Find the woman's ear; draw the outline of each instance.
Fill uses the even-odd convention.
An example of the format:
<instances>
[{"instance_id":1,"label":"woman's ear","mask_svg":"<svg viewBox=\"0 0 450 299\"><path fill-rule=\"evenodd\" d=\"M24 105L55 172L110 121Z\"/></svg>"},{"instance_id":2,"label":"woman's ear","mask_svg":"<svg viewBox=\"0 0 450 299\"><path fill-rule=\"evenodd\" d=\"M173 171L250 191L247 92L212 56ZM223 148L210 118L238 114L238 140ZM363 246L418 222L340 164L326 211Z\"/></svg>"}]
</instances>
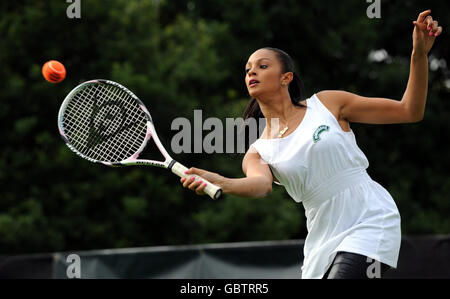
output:
<instances>
[{"instance_id":1,"label":"woman's ear","mask_svg":"<svg viewBox=\"0 0 450 299\"><path fill-rule=\"evenodd\" d=\"M281 83L283 86L287 85L291 84L290 83L293 79L293 72L287 72L282 75Z\"/></svg>"}]
</instances>

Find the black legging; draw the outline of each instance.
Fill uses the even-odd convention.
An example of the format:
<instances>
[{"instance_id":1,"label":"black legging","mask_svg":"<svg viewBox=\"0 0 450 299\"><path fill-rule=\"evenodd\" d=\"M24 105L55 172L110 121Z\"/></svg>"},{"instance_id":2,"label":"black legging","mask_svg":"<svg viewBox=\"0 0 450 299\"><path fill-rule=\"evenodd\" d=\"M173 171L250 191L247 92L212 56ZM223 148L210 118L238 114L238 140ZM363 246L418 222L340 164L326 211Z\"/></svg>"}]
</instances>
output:
<instances>
[{"instance_id":1,"label":"black legging","mask_svg":"<svg viewBox=\"0 0 450 299\"><path fill-rule=\"evenodd\" d=\"M322 279L358 279L381 278L383 277L385 273L390 267L387 265L374 260L369 260L366 256L358 254L346 252L338 252L331 265L326 273ZM380 267L377 269L374 267Z\"/></svg>"}]
</instances>

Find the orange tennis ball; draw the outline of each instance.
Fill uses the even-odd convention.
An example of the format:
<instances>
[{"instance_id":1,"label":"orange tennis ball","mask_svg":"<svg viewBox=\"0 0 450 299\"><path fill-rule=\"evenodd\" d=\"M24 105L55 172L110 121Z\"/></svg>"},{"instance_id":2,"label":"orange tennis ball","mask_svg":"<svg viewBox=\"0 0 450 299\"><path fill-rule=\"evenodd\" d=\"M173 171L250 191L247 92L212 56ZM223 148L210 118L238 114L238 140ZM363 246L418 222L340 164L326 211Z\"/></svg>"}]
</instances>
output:
<instances>
[{"instance_id":1,"label":"orange tennis ball","mask_svg":"<svg viewBox=\"0 0 450 299\"><path fill-rule=\"evenodd\" d=\"M66 70L63 64L58 61L54 60L50 60L43 65L42 69L42 73L45 79L50 82L53 83L58 83L62 81L66 76Z\"/></svg>"}]
</instances>

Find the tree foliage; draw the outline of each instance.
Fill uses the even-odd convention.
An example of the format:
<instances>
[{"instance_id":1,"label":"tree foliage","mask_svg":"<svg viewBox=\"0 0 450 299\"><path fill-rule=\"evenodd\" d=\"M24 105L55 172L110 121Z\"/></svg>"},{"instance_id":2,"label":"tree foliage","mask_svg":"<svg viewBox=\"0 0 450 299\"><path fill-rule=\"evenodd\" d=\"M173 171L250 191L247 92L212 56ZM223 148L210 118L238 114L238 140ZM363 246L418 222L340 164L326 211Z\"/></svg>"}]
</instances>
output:
<instances>
[{"instance_id":1,"label":"tree foliage","mask_svg":"<svg viewBox=\"0 0 450 299\"><path fill-rule=\"evenodd\" d=\"M1 4L0 83L0 122L2 129L0 167L0 252L9 254L101 248L299 238L307 236L303 207L294 203L282 188L274 186L274 192L266 198L250 200L227 195L222 201L212 201L181 188L176 177L161 169L132 167L120 169L110 169L82 160L69 151L59 137L55 121L59 107L66 94L81 81L97 78L107 78L121 83L137 94L150 109L161 139L168 149L174 133L169 125L177 117L193 118L195 109L202 109L204 117L239 118L248 100L244 80L244 66L249 54L263 46L279 47L292 55L305 86L304 98L324 89L341 89L367 96L382 96L400 100L406 88L412 42L412 22L419 12L431 7L433 15L443 24L450 19L449 3L442 1L429 1L426 6L420 1L381 1L382 19L369 19L366 14L367 1L275 1L243 0L189 1L181 0L101 1L81 0L81 19L69 19L66 15L67 4L63 1L10 1ZM450 79L447 67L449 40L445 31L430 53L429 96L424 120L416 124L374 126L352 123L359 145L370 161L369 174L392 194L402 215L402 229L405 234L450 233L450 185L448 148ZM229 177L242 177L241 165L243 154L203 154L179 154L175 158L185 164L207 169ZM51 58L65 63L69 75L61 84L49 84L41 76L41 66ZM382 49L389 55L378 61L369 59L370 53Z\"/></svg>"}]
</instances>

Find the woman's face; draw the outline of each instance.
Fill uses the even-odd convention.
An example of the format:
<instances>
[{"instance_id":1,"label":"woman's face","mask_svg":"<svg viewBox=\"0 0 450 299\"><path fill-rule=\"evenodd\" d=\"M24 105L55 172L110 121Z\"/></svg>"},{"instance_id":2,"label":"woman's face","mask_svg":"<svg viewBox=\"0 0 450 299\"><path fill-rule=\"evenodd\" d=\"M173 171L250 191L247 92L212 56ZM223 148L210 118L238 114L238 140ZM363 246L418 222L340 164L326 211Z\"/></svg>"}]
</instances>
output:
<instances>
[{"instance_id":1,"label":"woman's face","mask_svg":"<svg viewBox=\"0 0 450 299\"><path fill-rule=\"evenodd\" d=\"M246 75L245 78L246 85L250 96L254 98L266 94L279 93L282 87L283 75L281 72L281 65L277 57L275 52L265 49L259 49L250 56L245 68Z\"/></svg>"}]
</instances>

